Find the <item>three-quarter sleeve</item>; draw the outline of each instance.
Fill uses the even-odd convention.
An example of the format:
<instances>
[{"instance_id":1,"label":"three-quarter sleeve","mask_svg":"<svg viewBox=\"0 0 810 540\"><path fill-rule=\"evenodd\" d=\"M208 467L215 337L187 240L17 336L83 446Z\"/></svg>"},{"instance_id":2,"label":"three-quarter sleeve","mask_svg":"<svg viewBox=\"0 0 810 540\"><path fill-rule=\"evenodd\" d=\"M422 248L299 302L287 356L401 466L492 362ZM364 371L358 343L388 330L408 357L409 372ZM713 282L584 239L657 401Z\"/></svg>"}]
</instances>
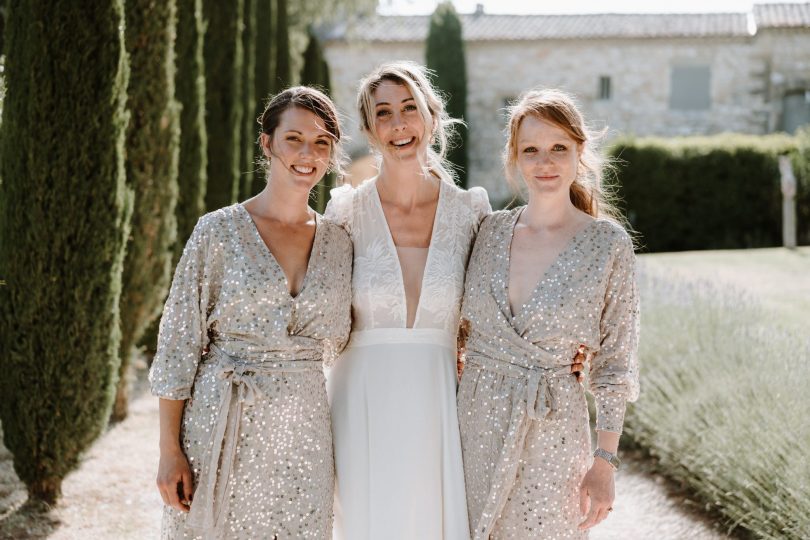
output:
<instances>
[{"instance_id":1,"label":"three-quarter sleeve","mask_svg":"<svg viewBox=\"0 0 810 540\"><path fill-rule=\"evenodd\" d=\"M468 190L471 196L471 205L474 212L477 215L479 223L486 216L492 212L492 210L487 192L483 187L477 186L471 188Z\"/></svg>"},{"instance_id":2,"label":"three-quarter sleeve","mask_svg":"<svg viewBox=\"0 0 810 540\"><path fill-rule=\"evenodd\" d=\"M351 219L352 211L353 187L347 184L330 190L330 199L324 212L324 217L341 226L351 235Z\"/></svg>"},{"instance_id":3,"label":"three-quarter sleeve","mask_svg":"<svg viewBox=\"0 0 810 540\"><path fill-rule=\"evenodd\" d=\"M206 257L208 250L208 237L204 216L198 222L184 249L182 256L176 268L169 295L165 304L160 322L157 349L149 374L152 394L162 398L180 400L189 398L199 362L208 340L206 324L210 291L206 283Z\"/></svg>"},{"instance_id":4,"label":"three-quarter sleeve","mask_svg":"<svg viewBox=\"0 0 810 540\"><path fill-rule=\"evenodd\" d=\"M597 419L596 430L621 433L627 401L636 401L639 392L638 369L639 301L635 274L636 262L631 239L624 232L613 245L605 295L605 304L600 323L600 348L593 359L590 374L590 389L595 398Z\"/></svg>"}]
</instances>

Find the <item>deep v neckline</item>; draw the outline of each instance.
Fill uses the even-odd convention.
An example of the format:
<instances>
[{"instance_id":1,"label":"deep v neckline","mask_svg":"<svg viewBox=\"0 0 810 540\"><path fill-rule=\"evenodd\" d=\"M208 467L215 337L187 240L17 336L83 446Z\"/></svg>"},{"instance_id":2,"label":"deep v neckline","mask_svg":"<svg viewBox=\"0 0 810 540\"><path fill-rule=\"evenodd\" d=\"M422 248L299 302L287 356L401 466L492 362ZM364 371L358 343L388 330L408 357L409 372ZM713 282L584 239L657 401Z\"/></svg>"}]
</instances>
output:
<instances>
[{"instance_id":1,"label":"deep v neckline","mask_svg":"<svg viewBox=\"0 0 810 540\"><path fill-rule=\"evenodd\" d=\"M421 286L414 317L414 321L411 327L407 327L407 298L402 267L388 222L386 218L377 186L377 178L375 178L370 186L373 191L373 197L380 216L382 220L387 242L389 254L394 258L398 274L402 312L403 328L416 328L419 322L422 304L422 299L425 289L425 278L432 262L439 214L442 208L445 190L443 185L443 181L439 180L439 193L431 231L430 239L424 268L420 282Z\"/></svg>"},{"instance_id":2,"label":"deep v neckline","mask_svg":"<svg viewBox=\"0 0 810 540\"><path fill-rule=\"evenodd\" d=\"M246 216L253 231L254 239L261 247L263 252L280 275L284 282L282 288L290 299L294 300L300 297L307 287L308 280L318 246L321 227L320 216L317 212L314 213L316 226L315 227L315 232L307 261L306 267L299 291L294 296L290 290L290 278L260 234L259 230L249 211L245 208L243 204L239 203L238 205Z\"/></svg>"},{"instance_id":3,"label":"deep v neckline","mask_svg":"<svg viewBox=\"0 0 810 540\"><path fill-rule=\"evenodd\" d=\"M505 303L505 308L512 321L516 321L522 316L525 311L527 306L532 303L541 287L545 282L553 269L558 266L563 257L570 251L576 240L593 226L599 219L593 219L579 229L567 240L565 245L556 255L540 276L523 303L519 306L517 313L513 309L509 297L509 284L511 272L511 255L515 229L519 219L526 207L524 206L519 211L515 212L514 217L509 226L509 240L505 243L506 249L506 253L504 257L505 265L505 276L503 280L503 295Z\"/></svg>"}]
</instances>

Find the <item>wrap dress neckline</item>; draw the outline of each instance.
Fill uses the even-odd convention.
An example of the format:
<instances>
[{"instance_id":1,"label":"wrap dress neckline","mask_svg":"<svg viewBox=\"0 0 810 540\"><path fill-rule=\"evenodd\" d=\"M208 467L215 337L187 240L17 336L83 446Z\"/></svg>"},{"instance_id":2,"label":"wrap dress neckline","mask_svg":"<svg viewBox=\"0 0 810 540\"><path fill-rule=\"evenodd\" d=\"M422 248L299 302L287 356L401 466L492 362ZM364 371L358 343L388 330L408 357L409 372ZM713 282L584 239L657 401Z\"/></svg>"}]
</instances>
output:
<instances>
[{"instance_id":1,"label":"wrap dress neckline","mask_svg":"<svg viewBox=\"0 0 810 540\"><path fill-rule=\"evenodd\" d=\"M247 218L255 240L262 249L261 250L265 255L279 283L285 290L288 297L293 300L297 299L303 293L307 286L316 254L318 253L321 227L321 216L316 212L314 213L316 225L315 232L310 250L305 273L299 290L296 294L292 294L290 290L290 279L268 245L262 237L256 224L248 210L241 203L236 205L240 209L242 214Z\"/></svg>"}]
</instances>

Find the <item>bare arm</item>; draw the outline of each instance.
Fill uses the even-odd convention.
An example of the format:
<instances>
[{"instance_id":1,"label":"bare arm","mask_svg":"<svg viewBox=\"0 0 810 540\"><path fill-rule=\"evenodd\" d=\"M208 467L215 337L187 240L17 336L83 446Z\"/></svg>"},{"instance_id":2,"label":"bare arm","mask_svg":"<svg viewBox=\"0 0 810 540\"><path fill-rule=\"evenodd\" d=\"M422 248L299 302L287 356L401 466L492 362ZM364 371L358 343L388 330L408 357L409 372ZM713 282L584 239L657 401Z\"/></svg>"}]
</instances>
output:
<instances>
[{"instance_id":1,"label":"bare arm","mask_svg":"<svg viewBox=\"0 0 810 540\"><path fill-rule=\"evenodd\" d=\"M160 463L156 483L165 504L183 512L189 512L192 496L192 479L189 465L180 443L180 430L185 400L173 400L161 398L159 403L160 425Z\"/></svg>"}]
</instances>

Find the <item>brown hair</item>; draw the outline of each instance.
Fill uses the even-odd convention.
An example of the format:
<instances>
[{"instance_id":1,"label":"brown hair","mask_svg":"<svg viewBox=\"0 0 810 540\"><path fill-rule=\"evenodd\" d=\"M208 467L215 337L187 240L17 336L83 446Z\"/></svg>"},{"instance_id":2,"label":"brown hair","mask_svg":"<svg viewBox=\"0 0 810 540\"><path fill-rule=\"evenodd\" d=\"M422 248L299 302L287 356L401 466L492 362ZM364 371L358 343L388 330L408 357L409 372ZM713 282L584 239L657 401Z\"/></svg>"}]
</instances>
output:
<instances>
[{"instance_id":1,"label":"brown hair","mask_svg":"<svg viewBox=\"0 0 810 540\"><path fill-rule=\"evenodd\" d=\"M596 144L602 134L595 134L588 129L573 97L564 91L556 89L529 90L521 95L516 104L510 107L507 132L507 141L503 154L506 176L511 187L518 192L522 191L519 183L516 179L517 161L517 136L522 120L530 115L552 123L564 130L577 144L580 150L576 177L570 188L570 199L576 208L594 217L605 217L624 225L625 221L612 201L612 192L604 186L605 172L613 170L612 164L599 153Z\"/></svg>"},{"instance_id":2,"label":"brown hair","mask_svg":"<svg viewBox=\"0 0 810 540\"><path fill-rule=\"evenodd\" d=\"M282 115L286 110L292 107L298 107L310 111L323 121L327 134L332 142L329 165L326 172L335 172L340 179L343 174L344 155L341 146L341 131L336 107L330 98L321 91L311 87L303 86L294 86L286 89L270 98L262 114L257 120L261 127L261 132L271 137L278 126ZM262 164L269 175L269 159L264 159Z\"/></svg>"},{"instance_id":3,"label":"brown hair","mask_svg":"<svg viewBox=\"0 0 810 540\"><path fill-rule=\"evenodd\" d=\"M357 104L362 129L367 135L372 146L379 148L380 144L375 130L373 93L384 80L405 86L410 92L425 124L425 136L431 143L428 147L426 169L445 181L453 183L455 176L452 166L445 157L454 133L454 125L464 123L460 120L450 118L445 109L445 104L440 94L432 85L428 77L429 69L411 61L396 61L378 66L361 81L357 99Z\"/></svg>"}]
</instances>

